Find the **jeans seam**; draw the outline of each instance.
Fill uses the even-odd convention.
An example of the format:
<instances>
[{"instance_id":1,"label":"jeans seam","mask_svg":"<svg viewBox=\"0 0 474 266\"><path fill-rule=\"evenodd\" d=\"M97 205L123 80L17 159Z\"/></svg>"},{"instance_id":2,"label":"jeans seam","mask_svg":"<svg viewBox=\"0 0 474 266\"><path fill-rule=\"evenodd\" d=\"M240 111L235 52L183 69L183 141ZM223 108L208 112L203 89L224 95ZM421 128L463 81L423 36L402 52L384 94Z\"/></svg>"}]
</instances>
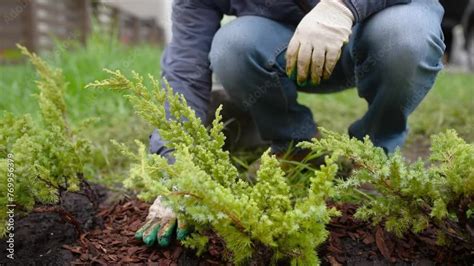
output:
<instances>
[{"instance_id":1,"label":"jeans seam","mask_svg":"<svg viewBox=\"0 0 474 266\"><path fill-rule=\"evenodd\" d=\"M266 65L269 69L274 68L277 63L277 59L278 55L282 52L287 48L288 44L283 44L285 45L282 45L276 49L275 50L272 55L272 56L268 61L267 59Z\"/></svg>"},{"instance_id":2,"label":"jeans seam","mask_svg":"<svg viewBox=\"0 0 474 266\"><path fill-rule=\"evenodd\" d=\"M285 112L288 112L288 100L285 91L281 82L281 78L280 76L279 69L275 69L277 68L277 57L287 48L288 44L284 44L279 47L275 50L270 58L266 63L266 67L271 71L270 76L277 82L275 83L278 87L278 89L284 101L285 107Z\"/></svg>"},{"instance_id":3,"label":"jeans seam","mask_svg":"<svg viewBox=\"0 0 474 266\"><path fill-rule=\"evenodd\" d=\"M284 101L285 107L285 112L288 113L288 99L282 85L280 77L278 73L272 73L271 75L276 81L278 88L278 89L280 92Z\"/></svg>"},{"instance_id":4,"label":"jeans seam","mask_svg":"<svg viewBox=\"0 0 474 266\"><path fill-rule=\"evenodd\" d=\"M358 87L360 71L359 68L362 63L360 58L358 54L359 47L358 47L360 43L360 37L361 39L360 32L364 29L361 29L362 25L360 25L358 31L354 37L353 42L351 49L351 52L352 60L354 64L353 68L354 74L354 86Z\"/></svg>"}]
</instances>

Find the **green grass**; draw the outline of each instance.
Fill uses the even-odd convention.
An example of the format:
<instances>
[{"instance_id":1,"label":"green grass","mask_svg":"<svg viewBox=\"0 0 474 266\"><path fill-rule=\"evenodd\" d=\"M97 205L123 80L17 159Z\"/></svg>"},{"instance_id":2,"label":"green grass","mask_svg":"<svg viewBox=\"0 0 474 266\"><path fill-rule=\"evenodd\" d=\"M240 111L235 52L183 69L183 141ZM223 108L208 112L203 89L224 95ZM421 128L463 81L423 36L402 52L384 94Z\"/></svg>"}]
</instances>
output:
<instances>
[{"instance_id":1,"label":"green grass","mask_svg":"<svg viewBox=\"0 0 474 266\"><path fill-rule=\"evenodd\" d=\"M466 141L470 142L474 141L474 98L474 75L462 73L451 73L443 71L439 75L434 87L421 104L409 118L409 124L410 130L405 149L412 150L418 149L422 146L424 151L419 151L421 156L426 151L429 139L427 138L432 134L442 132L449 128L454 128ZM367 109L367 104L364 99L359 98L355 89L351 89L335 94L300 94L299 101L311 108L318 125L335 131L343 133L347 132L347 127L363 115Z\"/></svg>"},{"instance_id":2,"label":"green grass","mask_svg":"<svg viewBox=\"0 0 474 266\"><path fill-rule=\"evenodd\" d=\"M132 108L120 93L110 91L88 90L83 87L88 83L107 76L101 69L119 69L126 74L133 70L145 74L159 75L161 48L146 45L131 47L125 46L110 38L105 38L95 33L84 47L74 43L58 43L54 52L43 55L52 65L61 68L69 84L66 93L66 100L71 121L74 125L81 119L94 117L98 119L87 133L98 148L94 159L101 170L97 175L99 179L109 180L119 180L126 168L126 162L110 144L110 139L115 139L120 142L132 143L136 138L146 143L151 128L134 114ZM443 131L448 128L454 128L469 142L474 141L474 90L474 75L442 72L426 99L410 118L410 135L406 146L410 148L427 142L427 135ZM307 105L313 110L315 118L319 125L339 132L346 132L348 126L366 111L367 105L364 100L358 97L356 90L352 89L340 93L324 95L308 94L300 94L300 102ZM29 113L38 118L38 107L33 94L36 93L35 81L35 73L31 65L27 64L0 66L0 110L5 110L18 114Z\"/></svg>"},{"instance_id":3,"label":"green grass","mask_svg":"<svg viewBox=\"0 0 474 266\"><path fill-rule=\"evenodd\" d=\"M127 47L109 38L103 38L98 35L94 35L83 48L75 43L58 44L58 48L54 52L42 55L51 65L61 68L69 85L66 92L66 100L69 107L68 113L70 118L75 121L88 117L101 117L106 123L110 117L132 115L132 110L125 99L116 93L108 91L97 91L83 89L86 84L95 80L106 78L103 68L114 69L119 69L125 73L135 70L140 73L149 73L158 76L160 72L160 61L161 49L156 47L148 46ZM14 65L1 66L0 90L2 94L0 101L0 109L10 111L17 114L26 113L36 114L38 110L33 94L37 91L34 83L35 73L30 64Z\"/></svg>"},{"instance_id":4,"label":"green grass","mask_svg":"<svg viewBox=\"0 0 474 266\"><path fill-rule=\"evenodd\" d=\"M152 128L136 116L128 102L119 92L85 89L84 86L90 82L108 77L103 69L119 69L125 73L129 73L134 70L140 73L149 73L158 77L160 73L160 64L161 48L147 45L128 47L119 43L111 38L104 38L97 33L91 37L86 46L81 46L76 43L58 43L56 48L53 52L41 55L53 66L61 68L68 84L65 94L69 118L73 125L86 118L97 118L87 133L97 148L94 158L97 168L101 170L95 174L98 179L108 181L119 180L126 170L126 161L110 143L111 139L131 144L136 138L146 143ZM35 119L39 117L39 109L34 94L36 93L35 72L32 66L27 63L23 64L0 66L0 110L4 110L18 114L31 113Z\"/></svg>"}]
</instances>

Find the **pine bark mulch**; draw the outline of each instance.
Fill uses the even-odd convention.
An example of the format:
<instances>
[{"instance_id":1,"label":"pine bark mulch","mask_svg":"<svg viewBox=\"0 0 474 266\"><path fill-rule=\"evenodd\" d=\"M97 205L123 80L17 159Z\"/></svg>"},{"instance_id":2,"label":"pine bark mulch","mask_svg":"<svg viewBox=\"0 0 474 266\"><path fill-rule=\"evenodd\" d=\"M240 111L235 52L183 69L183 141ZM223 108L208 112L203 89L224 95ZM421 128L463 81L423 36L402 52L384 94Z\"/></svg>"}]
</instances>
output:
<instances>
[{"instance_id":1,"label":"pine bark mulch","mask_svg":"<svg viewBox=\"0 0 474 266\"><path fill-rule=\"evenodd\" d=\"M367 223L358 221L352 218L357 206L347 204L335 206L342 212L342 216L333 219L328 227L331 233L327 242L318 251L323 264L328 265L347 265L371 263L406 265L414 263L436 263L458 265L472 265L474 257L469 251L460 249L455 245L449 248L437 246L433 231L429 229L419 235L408 234L403 238L399 239L379 226L373 227ZM134 239L134 234L141 224L146 216L149 204L133 199L128 201L123 200L109 207L101 209L98 214L104 221L104 227L95 229L81 236L79 241L80 245L63 247L78 255L77 263L87 263L110 264L145 263L163 265L221 265L226 264L226 253L221 240L213 234L208 250L202 257L198 258L193 255L193 251L187 250L175 241L167 248L147 247L140 242Z\"/></svg>"}]
</instances>

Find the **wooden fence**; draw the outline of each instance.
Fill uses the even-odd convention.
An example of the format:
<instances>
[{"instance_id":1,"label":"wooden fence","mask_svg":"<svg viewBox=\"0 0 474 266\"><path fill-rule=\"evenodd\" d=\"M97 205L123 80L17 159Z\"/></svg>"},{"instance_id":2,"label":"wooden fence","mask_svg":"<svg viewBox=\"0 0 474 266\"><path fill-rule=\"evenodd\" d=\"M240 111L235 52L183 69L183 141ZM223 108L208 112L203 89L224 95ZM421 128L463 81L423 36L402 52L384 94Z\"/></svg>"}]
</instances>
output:
<instances>
[{"instance_id":1,"label":"wooden fence","mask_svg":"<svg viewBox=\"0 0 474 266\"><path fill-rule=\"evenodd\" d=\"M164 43L164 34L163 29L157 26L154 19L143 19L112 6L101 4L98 2L93 2L93 15L100 27L100 29L108 34L117 35L120 40L124 43L131 44L135 44L144 42L160 44Z\"/></svg>"},{"instance_id":2,"label":"wooden fence","mask_svg":"<svg viewBox=\"0 0 474 266\"><path fill-rule=\"evenodd\" d=\"M154 20L140 18L116 8L105 5L97 1L83 0L0 0L0 62L14 61L18 56L17 43L21 44L36 52L52 49L54 45L54 40L78 40L84 43L91 30L92 21L94 17L100 30L108 34L115 34L123 43L132 44L144 42L150 42L159 44L163 43L163 30L156 25Z\"/></svg>"}]
</instances>

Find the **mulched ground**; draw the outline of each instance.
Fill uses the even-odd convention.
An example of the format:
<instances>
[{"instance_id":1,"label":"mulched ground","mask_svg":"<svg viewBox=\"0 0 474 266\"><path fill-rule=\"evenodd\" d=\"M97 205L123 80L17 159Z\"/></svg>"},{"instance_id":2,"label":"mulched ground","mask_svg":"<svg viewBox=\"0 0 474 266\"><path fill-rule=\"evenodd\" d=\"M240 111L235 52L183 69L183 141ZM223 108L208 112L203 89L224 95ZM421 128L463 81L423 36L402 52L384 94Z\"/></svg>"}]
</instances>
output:
<instances>
[{"instance_id":1,"label":"mulched ground","mask_svg":"<svg viewBox=\"0 0 474 266\"><path fill-rule=\"evenodd\" d=\"M62 247L76 254L77 258L72 264L96 263L101 265L137 263L141 264L145 263L158 265L162 266L167 265L222 265L222 255L225 251L221 242L217 237L213 236L211 240L212 245L204 256L197 258L192 251L184 249L176 240L167 248L148 247L134 238L135 232L140 226L147 214L149 204L133 199L128 200L124 199L108 207L102 208L96 215L105 221L103 228L97 228L89 232L82 235L76 245L65 245Z\"/></svg>"},{"instance_id":2,"label":"mulched ground","mask_svg":"<svg viewBox=\"0 0 474 266\"><path fill-rule=\"evenodd\" d=\"M216 236L210 234L211 244L207 252L198 259L193 252L182 247L174 241L169 248L163 249L155 247L148 248L134 238L134 232L144 220L149 204L133 199L123 199L111 205L103 205L97 210L82 196L67 194L64 203L66 209L77 216L85 231L78 239L72 225L64 223L57 214L33 213L19 220L16 235L16 257L15 264L60 265L68 264L79 265L105 265L130 264L141 265L145 264L160 265L224 265L228 255L221 240ZM318 253L324 265L432 265L436 264L455 265L473 265L474 259L473 254L466 250L456 250L456 245L451 249L436 246L433 234L430 230L418 236L411 234L400 240L380 227L373 227L365 223L354 220L352 215L357 207L350 205L340 205L336 208L341 210L343 216L333 219L329 226L331 233L329 240L319 248ZM3 253L5 241L1 240L0 247ZM0 264L11 262L2 257ZM253 265L264 265L264 263L254 262Z\"/></svg>"},{"instance_id":3,"label":"mulched ground","mask_svg":"<svg viewBox=\"0 0 474 266\"><path fill-rule=\"evenodd\" d=\"M326 263L333 265L338 265L342 264L349 265L387 265L391 264L402 265L432 265L436 264L457 265L473 265L474 261L474 251L464 250L455 244L450 248L437 246L433 230L429 229L418 235L412 234L408 234L403 238L398 238L386 231L381 226L373 227L367 223L358 221L352 218L357 206L347 204L335 206L342 212L342 216L336 218L332 220L328 227L331 233L329 240L326 245L322 247L319 253L324 259Z\"/></svg>"},{"instance_id":4,"label":"mulched ground","mask_svg":"<svg viewBox=\"0 0 474 266\"><path fill-rule=\"evenodd\" d=\"M395 264L399 265L426 264L430 265L436 263L458 265L471 265L474 261L472 256L465 250L448 249L436 246L433 234L429 230L419 236L411 234L400 240L380 227L373 227L365 223L354 220L352 216L355 211L356 207L352 205L340 205L336 207L342 211L343 216L333 219L329 226L331 233L329 241L318 251L325 265L364 265L371 264L384 265ZM121 263L159 263L159 265L221 265L226 263L221 259L225 252L222 242L216 237L211 238L211 244L207 253L202 258L197 258L192 255L192 251L186 251L176 242L166 249L148 248L133 238L134 233L138 228L146 215L149 205L136 200L123 200L111 207L103 209L98 213L104 220L104 228L94 230L82 237L80 241L82 245L73 247L65 246L67 248L80 256L76 263L95 262L102 264Z\"/></svg>"}]
</instances>

